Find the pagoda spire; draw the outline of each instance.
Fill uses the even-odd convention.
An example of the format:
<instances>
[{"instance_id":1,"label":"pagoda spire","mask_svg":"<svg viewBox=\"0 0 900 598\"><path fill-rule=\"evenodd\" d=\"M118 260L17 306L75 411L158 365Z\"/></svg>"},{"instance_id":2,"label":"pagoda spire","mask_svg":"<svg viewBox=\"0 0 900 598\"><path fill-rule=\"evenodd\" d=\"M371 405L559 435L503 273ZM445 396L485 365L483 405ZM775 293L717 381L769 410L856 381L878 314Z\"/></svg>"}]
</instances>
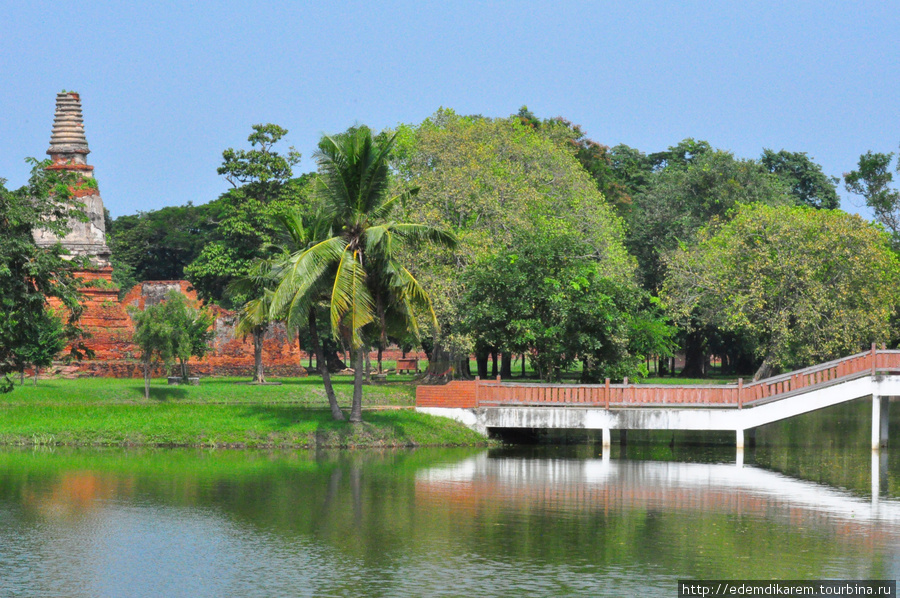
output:
<instances>
[{"instance_id":1,"label":"pagoda spire","mask_svg":"<svg viewBox=\"0 0 900 598\"><path fill-rule=\"evenodd\" d=\"M104 207L96 184L86 185L77 185L72 194L83 204L84 211L88 218L86 223L74 219L69 222L70 231L64 238L58 238L43 230L35 231L34 236L38 245L49 246L59 242L74 256L87 256L95 269L109 268L110 251L106 243ZM77 173L77 178L82 181L93 178L93 167L87 164L86 157L90 152L84 130L81 101L78 93L65 91L57 94L55 117L48 151L51 159L49 170L67 170Z\"/></svg>"}]
</instances>

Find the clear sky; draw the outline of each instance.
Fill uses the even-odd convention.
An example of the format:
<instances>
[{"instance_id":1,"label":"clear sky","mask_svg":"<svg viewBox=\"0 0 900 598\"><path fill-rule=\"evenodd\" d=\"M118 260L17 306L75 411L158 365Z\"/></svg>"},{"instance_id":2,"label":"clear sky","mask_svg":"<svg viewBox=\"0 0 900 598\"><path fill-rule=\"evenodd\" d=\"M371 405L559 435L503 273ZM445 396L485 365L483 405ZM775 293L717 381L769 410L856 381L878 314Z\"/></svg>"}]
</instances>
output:
<instances>
[{"instance_id":1,"label":"clear sky","mask_svg":"<svg viewBox=\"0 0 900 598\"><path fill-rule=\"evenodd\" d=\"M581 125L590 138L611 146L622 142L647 152L658 151L686 137L704 139L741 157L759 157L763 147L808 152L833 176L852 169L864 151L897 151L900 135L900 6L895 2L474 2L395 1L391 2L257 2L222 0L215 2L61 2L9 0L0 18L0 175L16 188L27 179L26 156L44 157L49 143L56 93L64 89L81 92L90 157L106 205L115 216L172 205L209 202L229 187L215 171L226 147L245 147L253 123L274 122L290 130L286 140L304 154L298 173L315 169L311 156L319 137L362 122L376 129L421 121L443 105L462 113L506 117L525 104L540 117L562 116ZM843 192L843 208L858 212L858 202Z\"/></svg>"}]
</instances>

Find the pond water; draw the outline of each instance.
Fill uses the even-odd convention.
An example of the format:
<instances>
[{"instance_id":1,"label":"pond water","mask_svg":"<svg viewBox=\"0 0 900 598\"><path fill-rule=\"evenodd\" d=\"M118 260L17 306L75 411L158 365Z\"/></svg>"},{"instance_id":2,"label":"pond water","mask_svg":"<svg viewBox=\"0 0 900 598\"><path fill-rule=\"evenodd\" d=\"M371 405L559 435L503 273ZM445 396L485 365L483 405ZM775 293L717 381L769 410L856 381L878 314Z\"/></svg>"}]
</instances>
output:
<instances>
[{"instance_id":1,"label":"pond water","mask_svg":"<svg viewBox=\"0 0 900 598\"><path fill-rule=\"evenodd\" d=\"M900 573L900 453L893 449L874 454L866 448L868 409L857 403L760 431L758 448L744 453L741 465L731 447L632 443L603 457L596 445L524 447L516 449L293 452L170 450L82 450L47 448L0 451L0 596L39 596L675 596L677 579L897 579Z\"/></svg>"}]
</instances>

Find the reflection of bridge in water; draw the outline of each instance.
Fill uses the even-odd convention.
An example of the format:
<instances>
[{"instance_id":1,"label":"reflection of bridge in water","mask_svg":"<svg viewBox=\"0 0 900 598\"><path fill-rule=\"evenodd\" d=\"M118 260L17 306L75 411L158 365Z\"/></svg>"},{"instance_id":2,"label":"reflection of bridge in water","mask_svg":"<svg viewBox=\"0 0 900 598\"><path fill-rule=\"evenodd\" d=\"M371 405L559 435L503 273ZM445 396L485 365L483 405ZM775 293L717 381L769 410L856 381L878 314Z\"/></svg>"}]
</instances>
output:
<instances>
[{"instance_id":1,"label":"reflection of bridge in water","mask_svg":"<svg viewBox=\"0 0 900 598\"><path fill-rule=\"evenodd\" d=\"M886 474L887 454L872 453L873 484L871 500L821 484L796 479L779 473L740 464L709 464L601 459L543 459L491 458L485 453L459 463L420 471L416 478L417 501L451 505L453 509L476 512L483 508L523 503L547 510L606 512L627 509L667 512L682 511L701 514L722 513L731 515L773 518L794 525L804 523L825 525L839 533L853 534L871 540L900 538L900 502L879 498L880 481Z\"/></svg>"},{"instance_id":2,"label":"reflection of bridge in water","mask_svg":"<svg viewBox=\"0 0 900 598\"><path fill-rule=\"evenodd\" d=\"M417 410L453 418L483 433L493 428L559 429L602 429L604 449L609 447L611 429L735 431L737 448L743 449L745 433L763 425L859 398L872 397L872 449L886 446L888 435L888 397L900 396L900 351L876 349L874 344L871 351L747 384L709 385L659 385L606 383L602 385L531 384L497 381L455 381L443 386L418 386L417 391Z\"/></svg>"}]
</instances>

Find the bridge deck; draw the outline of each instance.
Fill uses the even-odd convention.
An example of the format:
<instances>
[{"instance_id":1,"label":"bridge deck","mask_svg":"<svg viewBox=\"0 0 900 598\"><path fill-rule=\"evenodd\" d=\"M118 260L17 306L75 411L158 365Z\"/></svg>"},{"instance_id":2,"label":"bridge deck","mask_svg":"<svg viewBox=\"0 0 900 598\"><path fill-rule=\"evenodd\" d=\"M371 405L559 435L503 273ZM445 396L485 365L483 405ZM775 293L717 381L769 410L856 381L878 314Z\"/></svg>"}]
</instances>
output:
<instances>
[{"instance_id":1,"label":"bridge deck","mask_svg":"<svg viewBox=\"0 0 900 598\"><path fill-rule=\"evenodd\" d=\"M887 401L880 398L900 394L900 353L900 351L876 350L869 351L748 384L704 385L659 385L627 384L578 385L568 384L532 384L485 380L455 381L443 386L421 386L417 388L417 408L423 411L450 415L478 429L493 427L603 428L605 441L610 429L664 429L735 430L738 434L738 446L743 447L743 430L864 396L873 396L873 448L884 445L887 439ZM461 409L471 412L476 419L457 413Z\"/></svg>"}]
</instances>

